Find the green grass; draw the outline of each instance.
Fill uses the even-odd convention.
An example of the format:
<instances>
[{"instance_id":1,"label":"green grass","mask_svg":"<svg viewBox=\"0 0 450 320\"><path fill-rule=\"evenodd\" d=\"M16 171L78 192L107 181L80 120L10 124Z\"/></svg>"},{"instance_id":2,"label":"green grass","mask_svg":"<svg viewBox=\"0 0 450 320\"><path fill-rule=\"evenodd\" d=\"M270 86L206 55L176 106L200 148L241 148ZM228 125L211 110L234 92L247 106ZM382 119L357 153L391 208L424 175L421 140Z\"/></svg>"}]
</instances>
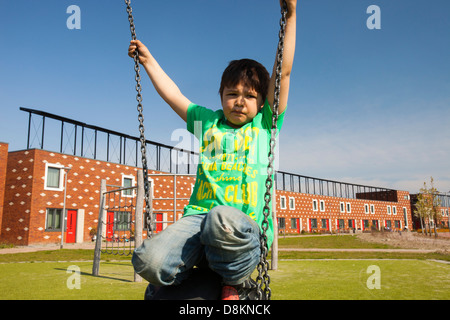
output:
<instances>
[{"instance_id":1,"label":"green grass","mask_svg":"<svg viewBox=\"0 0 450 320\"><path fill-rule=\"evenodd\" d=\"M279 248L327 248L336 249L340 248L355 249L391 249L396 248L385 244L371 243L360 240L357 236L349 235L334 235L332 236L306 236L279 238Z\"/></svg>"},{"instance_id":2,"label":"green grass","mask_svg":"<svg viewBox=\"0 0 450 320\"><path fill-rule=\"evenodd\" d=\"M446 300L450 299L450 266L432 261L406 260L310 260L306 261L280 261L278 270L269 272L271 278L272 300L303 300L314 299L371 300L382 299L407 300L416 299L429 300L433 299ZM103 300L142 300L147 283L134 283L132 268L128 261L103 262L100 267L100 277L91 276L92 262L13 263L0 265L0 299L7 300L21 299L26 300ZM366 284L369 276L366 269L371 265L376 265L380 268L381 282L381 289L369 289ZM80 289L69 289L66 284L71 274L66 271L70 265L77 265L81 270L81 280Z\"/></svg>"},{"instance_id":3,"label":"green grass","mask_svg":"<svg viewBox=\"0 0 450 320\"><path fill-rule=\"evenodd\" d=\"M325 300L332 300L336 299L349 300L413 300L417 299L428 300L450 300L450 266L436 262L426 261L390 260L367 261L361 260L324 260L322 261L280 261L278 271L270 271L271 281L271 288L274 300L308 300L312 299ZM367 274L367 268L371 265L377 265L380 269L381 289L369 289L366 282L371 274Z\"/></svg>"},{"instance_id":4,"label":"green grass","mask_svg":"<svg viewBox=\"0 0 450 320\"><path fill-rule=\"evenodd\" d=\"M450 255L438 253L364 252L313 252L279 251L278 271L269 271L271 279L272 299L277 300L339 299L346 300L371 300L384 299L405 300L416 299L429 300L433 299L446 300L450 299L450 265L428 260L433 259L450 261ZM134 283L130 256L107 255L103 254L99 277L92 276L93 250L78 250L64 249L61 250L11 254L0 254L0 300L14 300L18 299L31 300L37 299L44 300L142 300L147 283ZM372 248L377 249L392 248L388 246L364 242L353 236L343 235L341 236L326 236L283 238L278 239L280 248ZM369 265L378 265L381 273L381 289L368 289L366 283L368 278L367 269ZM77 265L81 271L81 289L68 289L67 282L73 274L66 271L70 265ZM295 259L295 261L287 261L282 259Z\"/></svg>"},{"instance_id":5,"label":"green grass","mask_svg":"<svg viewBox=\"0 0 450 320\"><path fill-rule=\"evenodd\" d=\"M133 282L133 269L129 261L111 262L102 262L100 266L100 277L92 276L92 262L55 262L33 263L20 263L0 264L0 299L5 300L15 300L19 299L26 300L135 300L142 300L147 283L137 283ZM74 273L67 273L67 268L72 265L79 266L81 273L80 282L80 289L68 289L67 282Z\"/></svg>"},{"instance_id":6,"label":"green grass","mask_svg":"<svg viewBox=\"0 0 450 320\"><path fill-rule=\"evenodd\" d=\"M23 262L62 261L80 261L84 260L89 261L93 261L94 254L94 250L80 249L63 249L59 250L51 250L31 252L24 253L6 254L0 254L0 263ZM110 255L102 254L102 260L106 261L115 260L130 260L132 256Z\"/></svg>"},{"instance_id":7,"label":"green grass","mask_svg":"<svg viewBox=\"0 0 450 320\"><path fill-rule=\"evenodd\" d=\"M382 259L386 260L390 259L394 259L435 260L450 261L450 254L434 253L426 253L382 252L316 252L313 251L309 252L283 251L279 251L279 259Z\"/></svg>"}]
</instances>

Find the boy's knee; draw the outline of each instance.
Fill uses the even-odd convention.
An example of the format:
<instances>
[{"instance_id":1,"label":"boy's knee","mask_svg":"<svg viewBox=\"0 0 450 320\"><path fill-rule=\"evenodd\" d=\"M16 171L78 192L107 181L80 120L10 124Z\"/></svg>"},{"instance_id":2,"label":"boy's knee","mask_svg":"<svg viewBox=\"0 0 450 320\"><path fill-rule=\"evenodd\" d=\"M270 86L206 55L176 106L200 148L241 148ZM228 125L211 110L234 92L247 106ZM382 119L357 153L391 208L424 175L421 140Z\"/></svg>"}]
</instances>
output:
<instances>
[{"instance_id":1,"label":"boy's knee","mask_svg":"<svg viewBox=\"0 0 450 320\"><path fill-rule=\"evenodd\" d=\"M240 247L248 249L254 241L256 247L259 245L259 228L256 222L254 221L247 215L235 208L226 206L216 206L208 214L203 230L201 238L203 244L211 246L217 246L219 242L222 249Z\"/></svg>"},{"instance_id":2,"label":"boy's knee","mask_svg":"<svg viewBox=\"0 0 450 320\"><path fill-rule=\"evenodd\" d=\"M243 232L259 232L259 228L256 222L237 208L226 206L215 206L208 214L207 227L217 229L217 228L221 229L225 233Z\"/></svg>"},{"instance_id":3,"label":"boy's knee","mask_svg":"<svg viewBox=\"0 0 450 320\"><path fill-rule=\"evenodd\" d=\"M164 257L159 254L161 251L149 244L150 240L145 240L143 244L138 248L134 252L131 260L135 271L138 274L143 278L154 285L159 286L165 285L165 280L161 278L164 273L163 268L164 264L163 261Z\"/></svg>"}]
</instances>

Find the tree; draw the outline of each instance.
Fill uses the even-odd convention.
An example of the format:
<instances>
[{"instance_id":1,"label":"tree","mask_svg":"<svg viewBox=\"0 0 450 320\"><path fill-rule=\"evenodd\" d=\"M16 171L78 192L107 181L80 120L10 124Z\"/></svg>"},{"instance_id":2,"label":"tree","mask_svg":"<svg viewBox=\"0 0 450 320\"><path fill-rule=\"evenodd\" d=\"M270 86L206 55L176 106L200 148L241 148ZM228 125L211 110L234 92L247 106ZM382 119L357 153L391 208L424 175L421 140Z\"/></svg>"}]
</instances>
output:
<instances>
[{"instance_id":1,"label":"tree","mask_svg":"<svg viewBox=\"0 0 450 320\"><path fill-rule=\"evenodd\" d=\"M437 238L437 231L436 226L441 220L442 216L440 211L441 201L439 197L438 198L439 192L434 186L434 181L432 176L431 178L431 187L429 191L431 195L431 203L432 205L431 210L431 214L433 221L435 237Z\"/></svg>"},{"instance_id":2,"label":"tree","mask_svg":"<svg viewBox=\"0 0 450 320\"><path fill-rule=\"evenodd\" d=\"M437 223L441 220L441 214L439 209L440 205L440 200L438 196L439 192L434 186L434 180L432 176L430 179L430 188L428 188L426 182L424 182L424 186L420 190L417 203L415 204L416 208L416 215L421 219L422 233L424 228L424 222L428 221L430 235L431 237L431 227L430 222L433 221L433 225L435 236L437 238L437 232L436 227ZM426 231L427 235L429 233Z\"/></svg>"},{"instance_id":3,"label":"tree","mask_svg":"<svg viewBox=\"0 0 450 320\"><path fill-rule=\"evenodd\" d=\"M415 216L419 218L421 225L422 234L424 234L425 231L426 233L425 224L426 219L429 215L429 212L428 197L425 197L423 192L422 191L425 187L425 182L424 184L424 188L420 189L421 192L418 194L417 201L415 204L416 209L415 214Z\"/></svg>"}]
</instances>

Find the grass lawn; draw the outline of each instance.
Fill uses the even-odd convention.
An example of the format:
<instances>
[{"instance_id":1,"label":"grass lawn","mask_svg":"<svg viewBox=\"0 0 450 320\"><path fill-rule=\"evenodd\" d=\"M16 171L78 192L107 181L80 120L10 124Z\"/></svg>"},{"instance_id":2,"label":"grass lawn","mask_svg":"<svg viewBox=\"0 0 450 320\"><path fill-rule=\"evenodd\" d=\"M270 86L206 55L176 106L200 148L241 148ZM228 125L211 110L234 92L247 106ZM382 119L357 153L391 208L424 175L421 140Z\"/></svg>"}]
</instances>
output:
<instances>
[{"instance_id":1,"label":"grass lawn","mask_svg":"<svg viewBox=\"0 0 450 320\"><path fill-rule=\"evenodd\" d=\"M280 261L278 271L270 271L272 295L272 300L304 300L315 299L367 300L386 299L391 300L430 299L446 300L450 299L450 265L430 261L410 260L307 260L305 261ZM18 299L29 300L39 299L66 300L142 300L147 283L133 283L133 272L129 261L103 262L100 268L100 277L91 276L92 262L80 262L9 263L0 265L0 300L14 300ZM367 268L372 265L379 266L381 289L369 289L366 282L373 273L367 273ZM80 289L69 289L67 283L73 273L66 273L70 265L76 265L81 269Z\"/></svg>"},{"instance_id":2,"label":"grass lawn","mask_svg":"<svg viewBox=\"0 0 450 320\"><path fill-rule=\"evenodd\" d=\"M390 249L395 248L386 244L370 243L365 241L361 241L357 236L349 235L342 235L324 236L317 235L313 236L308 236L288 237L284 238L280 236L278 242L279 240L279 248L329 248L336 249L340 248L355 249Z\"/></svg>"},{"instance_id":3,"label":"grass lawn","mask_svg":"<svg viewBox=\"0 0 450 320\"><path fill-rule=\"evenodd\" d=\"M408 260L309 260L307 261L280 261L278 271L270 271L271 281L271 287L274 300L308 300L313 299L324 300L333 300L337 299L346 300L413 300L417 299L428 300L450 300L450 265L430 261ZM367 282L373 274L372 272L367 273L368 267L372 265L379 267L380 273L380 289L368 289Z\"/></svg>"},{"instance_id":4,"label":"grass lawn","mask_svg":"<svg viewBox=\"0 0 450 320\"><path fill-rule=\"evenodd\" d=\"M83 262L53 262L31 263L18 263L0 264L0 299L13 300L19 299L28 300L33 300L37 299L42 300L114 300L142 300L147 283L137 283L133 282L133 270L130 261L110 262L102 262L100 268L100 276L96 277L92 276L92 261L87 261ZM73 265L79 266L81 273L80 282L80 289L69 289L66 282L73 283L70 278L73 273L67 273L67 269Z\"/></svg>"},{"instance_id":5,"label":"grass lawn","mask_svg":"<svg viewBox=\"0 0 450 320\"><path fill-rule=\"evenodd\" d=\"M434 253L421 254L417 253L343 252L306 252L280 251L279 256L278 270L269 272L271 279L272 299L279 300L339 299L344 300L408 300L415 299L430 300L434 299L443 300L450 300L450 264L431 261L428 259L450 260L449 255ZM99 277L91 276L92 268L93 250L77 250L63 249L63 250L10 254L0 254L0 300L32 300L36 299L51 300L142 300L147 283L133 283L133 271L129 257L102 255ZM315 237L279 238L279 248L389 248L389 246L364 242L353 236L313 236ZM372 273L366 272L371 265L378 266L380 274L380 289L370 289L366 284ZM78 266L81 273L80 289L69 289L67 284L73 274L66 271L72 265Z\"/></svg>"}]
</instances>

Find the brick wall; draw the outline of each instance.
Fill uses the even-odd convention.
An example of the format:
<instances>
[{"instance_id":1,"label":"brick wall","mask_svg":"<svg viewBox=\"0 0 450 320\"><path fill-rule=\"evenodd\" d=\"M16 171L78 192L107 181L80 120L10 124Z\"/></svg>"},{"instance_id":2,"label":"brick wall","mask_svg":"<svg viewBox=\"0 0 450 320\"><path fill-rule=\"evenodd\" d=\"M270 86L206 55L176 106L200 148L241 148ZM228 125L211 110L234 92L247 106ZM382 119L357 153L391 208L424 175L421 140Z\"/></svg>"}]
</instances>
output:
<instances>
[{"instance_id":1,"label":"brick wall","mask_svg":"<svg viewBox=\"0 0 450 320\"><path fill-rule=\"evenodd\" d=\"M5 189L7 164L8 154L8 145L9 144L0 142L0 235L1 233L2 227L1 229L2 224L2 220L4 203L4 195Z\"/></svg>"},{"instance_id":2,"label":"brick wall","mask_svg":"<svg viewBox=\"0 0 450 320\"><path fill-rule=\"evenodd\" d=\"M405 191L397 191L397 202L371 200L367 199L350 199L283 191L277 190L276 198L277 202L276 207L277 218L284 218L285 222L285 231L288 233L295 233L299 231L312 232L328 232L331 221L331 229L334 231L339 228L339 219L344 220L344 230L348 231L354 229L365 230L364 224L364 220L369 220L370 225L374 219L378 221L378 229L386 226L386 221L391 221L391 228L395 229L395 220L399 221L401 230L405 227L403 215L403 208L406 209L408 222L407 226L411 229L412 225L411 216L411 211L409 199L409 193ZM317 227L314 228L311 224L311 219L317 219ZM285 208L281 207L282 202L281 197L285 197ZM328 225L322 226L322 219L327 220ZM296 225L291 223L291 219L297 219ZM349 220L352 220L353 225L349 227ZM390 215L388 212L388 205L390 208ZM293 200L294 206L291 206Z\"/></svg>"},{"instance_id":3,"label":"brick wall","mask_svg":"<svg viewBox=\"0 0 450 320\"><path fill-rule=\"evenodd\" d=\"M153 211L157 216L157 220L168 221L175 221L179 219L183 213L184 207L188 204L188 200L191 194L193 185L195 184L195 176L177 176L176 178L172 175L164 175L156 174L154 175L150 175L150 178L154 187L153 190ZM174 178L176 181L176 215L174 220L174 202L173 198L174 190ZM161 224L157 225L157 230L163 229L170 224L166 222Z\"/></svg>"},{"instance_id":4,"label":"brick wall","mask_svg":"<svg viewBox=\"0 0 450 320\"><path fill-rule=\"evenodd\" d=\"M64 190L50 190L45 187L45 180L46 164L71 168L68 174L67 183L66 209L84 210L84 229L82 239L77 239L78 242L90 240L89 230L97 225L100 183L101 179L106 179L108 184L122 186L123 175L136 177L138 168L78 157L35 149L26 151L10 152L7 171L7 190L5 194L5 204L7 208L2 229L2 236L6 241L17 244L56 243L60 241L61 233L56 231L46 231L46 213L48 208L63 208L64 202Z\"/></svg>"},{"instance_id":5,"label":"brick wall","mask_svg":"<svg viewBox=\"0 0 450 320\"><path fill-rule=\"evenodd\" d=\"M27 151L10 152L8 155L4 201L4 205L1 236L3 241L20 245L28 245L28 240L29 220L31 211L33 176L34 164L34 150L25 150Z\"/></svg>"}]
</instances>

